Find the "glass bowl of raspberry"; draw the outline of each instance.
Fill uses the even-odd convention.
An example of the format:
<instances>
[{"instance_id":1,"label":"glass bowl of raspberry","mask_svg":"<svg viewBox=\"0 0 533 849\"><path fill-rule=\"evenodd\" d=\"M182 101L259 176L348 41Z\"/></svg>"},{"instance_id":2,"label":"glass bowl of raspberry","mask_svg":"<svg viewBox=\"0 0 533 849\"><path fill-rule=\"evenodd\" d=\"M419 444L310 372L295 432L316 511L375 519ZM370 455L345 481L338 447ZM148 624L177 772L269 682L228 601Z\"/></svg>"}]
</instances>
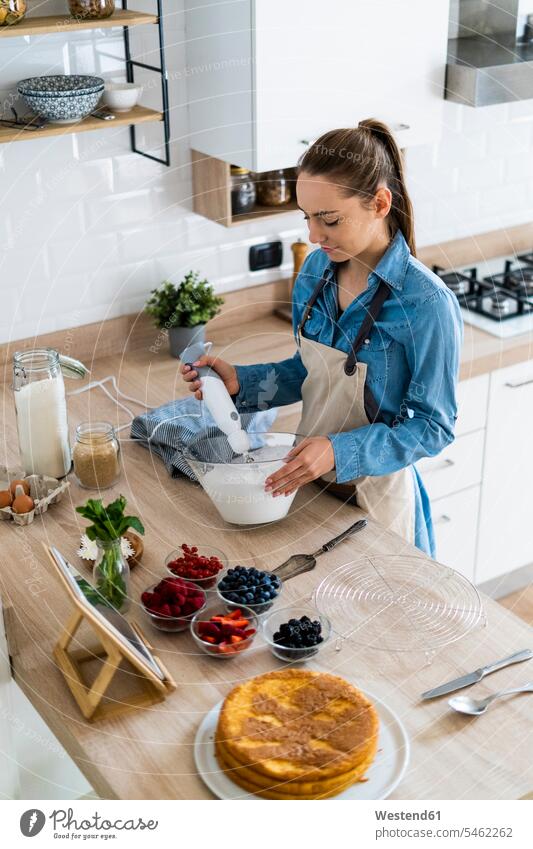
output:
<instances>
[{"instance_id":1,"label":"glass bowl of raspberry","mask_svg":"<svg viewBox=\"0 0 533 849\"><path fill-rule=\"evenodd\" d=\"M206 546L190 546L184 543L177 549L172 551L165 559L165 567L170 574L194 583L206 590L215 586L219 573L227 568L228 562L225 554L217 548Z\"/></svg>"},{"instance_id":2,"label":"glass bowl of raspberry","mask_svg":"<svg viewBox=\"0 0 533 849\"><path fill-rule=\"evenodd\" d=\"M141 606L146 616L154 627L162 631L177 632L188 630L193 617L206 607L207 595L203 589L189 581L176 577L169 576L149 587L141 595Z\"/></svg>"}]
</instances>

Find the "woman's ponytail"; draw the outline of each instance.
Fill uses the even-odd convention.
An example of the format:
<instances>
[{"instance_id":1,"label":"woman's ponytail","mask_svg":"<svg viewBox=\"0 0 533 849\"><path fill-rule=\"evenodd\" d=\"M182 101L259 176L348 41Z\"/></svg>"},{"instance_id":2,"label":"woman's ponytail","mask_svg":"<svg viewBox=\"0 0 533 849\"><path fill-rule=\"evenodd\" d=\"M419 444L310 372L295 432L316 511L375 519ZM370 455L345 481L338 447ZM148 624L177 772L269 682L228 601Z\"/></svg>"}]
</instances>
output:
<instances>
[{"instance_id":1,"label":"woman's ponytail","mask_svg":"<svg viewBox=\"0 0 533 849\"><path fill-rule=\"evenodd\" d=\"M359 123L359 127L368 130L386 149L392 163L396 178L396 187L390 187L393 194L391 213L392 217L396 220L397 226L402 232L412 255L416 255L413 208L406 186L403 157L391 131L387 125L375 119L365 119Z\"/></svg>"},{"instance_id":2,"label":"woman's ponytail","mask_svg":"<svg viewBox=\"0 0 533 849\"><path fill-rule=\"evenodd\" d=\"M298 162L298 171L313 174L330 175L348 195L357 195L366 200L371 200L380 186L385 183L392 193L392 202L388 220L391 239L397 230L401 231L409 247L411 254L416 255L413 209L406 186L402 154L389 128L383 123L375 119L365 119L355 128L333 130L326 133L310 146Z\"/></svg>"}]
</instances>

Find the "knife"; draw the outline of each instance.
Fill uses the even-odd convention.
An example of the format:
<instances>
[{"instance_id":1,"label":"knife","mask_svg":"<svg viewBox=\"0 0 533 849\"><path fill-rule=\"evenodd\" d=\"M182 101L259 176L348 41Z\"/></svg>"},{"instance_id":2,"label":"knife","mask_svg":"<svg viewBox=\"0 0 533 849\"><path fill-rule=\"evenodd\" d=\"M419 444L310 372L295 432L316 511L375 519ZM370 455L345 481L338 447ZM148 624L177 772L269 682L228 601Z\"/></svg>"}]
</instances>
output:
<instances>
[{"instance_id":1,"label":"knife","mask_svg":"<svg viewBox=\"0 0 533 849\"><path fill-rule=\"evenodd\" d=\"M516 653L492 664L487 665L467 674L452 680L439 686L422 693L421 699L426 700L450 693L476 683L489 674L495 671L510 665L516 663L531 659L533 656L533 650L526 649Z\"/></svg>"}]
</instances>

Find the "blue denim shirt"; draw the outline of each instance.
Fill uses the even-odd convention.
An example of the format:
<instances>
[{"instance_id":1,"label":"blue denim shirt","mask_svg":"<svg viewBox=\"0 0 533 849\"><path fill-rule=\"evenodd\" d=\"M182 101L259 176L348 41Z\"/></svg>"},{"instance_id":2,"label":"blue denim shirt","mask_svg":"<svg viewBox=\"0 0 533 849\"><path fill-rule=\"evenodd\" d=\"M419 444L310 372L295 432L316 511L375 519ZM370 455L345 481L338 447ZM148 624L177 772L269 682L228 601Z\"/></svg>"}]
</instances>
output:
<instances>
[{"instance_id":1,"label":"blue denim shirt","mask_svg":"<svg viewBox=\"0 0 533 849\"><path fill-rule=\"evenodd\" d=\"M335 265L322 250L314 250L307 258L296 280L293 295L293 327L295 334L306 304L317 282L325 275L327 282L311 311L304 329L305 337L349 353L380 279L390 286L390 294L366 343L357 358L367 364L367 381L380 410L381 421L344 432L326 434L333 444L337 482L341 483L366 475L385 475L412 464L423 457L437 455L453 440L457 409L455 396L463 334L463 323L457 298L438 277L411 255L403 235L398 231L385 254L368 278L368 288L354 300L339 317ZM301 387L307 373L298 350L292 358L274 363L237 367L240 389L235 402L243 412L291 404L301 399Z\"/></svg>"}]
</instances>

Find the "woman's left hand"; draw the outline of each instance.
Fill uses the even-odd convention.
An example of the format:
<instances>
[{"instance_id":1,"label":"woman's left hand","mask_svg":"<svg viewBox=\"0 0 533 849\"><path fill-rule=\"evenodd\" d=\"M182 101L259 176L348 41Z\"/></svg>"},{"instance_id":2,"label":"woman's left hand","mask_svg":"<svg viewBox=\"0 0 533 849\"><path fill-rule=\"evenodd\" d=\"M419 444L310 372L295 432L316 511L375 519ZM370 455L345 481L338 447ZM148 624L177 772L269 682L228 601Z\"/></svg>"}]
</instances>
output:
<instances>
[{"instance_id":1,"label":"woman's left hand","mask_svg":"<svg viewBox=\"0 0 533 849\"><path fill-rule=\"evenodd\" d=\"M332 444L328 437L306 437L287 454L285 465L265 481L265 490L272 493L274 497L281 495L289 495L302 486L318 478L335 467L335 458Z\"/></svg>"}]
</instances>

